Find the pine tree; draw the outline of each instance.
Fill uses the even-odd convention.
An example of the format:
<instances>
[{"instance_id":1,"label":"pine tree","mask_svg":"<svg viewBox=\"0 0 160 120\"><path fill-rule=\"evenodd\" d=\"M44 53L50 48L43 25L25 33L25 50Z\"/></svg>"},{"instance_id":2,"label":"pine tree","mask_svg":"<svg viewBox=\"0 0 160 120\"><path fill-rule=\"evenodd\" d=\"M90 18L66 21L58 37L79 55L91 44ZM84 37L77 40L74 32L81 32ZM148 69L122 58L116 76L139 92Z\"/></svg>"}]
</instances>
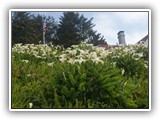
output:
<instances>
[{"instance_id":1,"label":"pine tree","mask_svg":"<svg viewBox=\"0 0 160 120\"><path fill-rule=\"evenodd\" d=\"M12 15L12 44L19 43L24 43L22 44L31 43L37 44L40 42L38 41L43 41L43 30L42 15L34 15L28 12L13 12ZM55 36L57 29L57 25L53 17L47 16L49 17L44 16L44 17L46 24L47 28L45 36L46 38L46 43L53 41L55 41Z\"/></svg>"},{"instance_id":2,"label":"pine tree","mask_svg":"<svg viewBox=\"0 0 160 120\"><path fill-rule=\"evenodd\" d=\"M64 12L62 17L61 15L59 24L57 24L54 18L49 16L43 16L44 21L45 20L47 28L46 31L45 37L46 43L52 42L54 44L61 44L65 46L63 47L68 47L74 44L81 44L79 43L85 41L89 43L93 43L94 45L105 44L106 44L104 37L99 33L96 32L98 31L94 31L93 28L96 25L92 23L93 18L89 19L89 20L82 15L81 14L80 16L78 12ZM43 30L42 15L36 15L32 14L29 12L12 12L12 44L19 43L24 43L22 44L31 43L37 44L40 42L39 41L43 42Z\"/></svg>"},{"instance_id":3,"label":"pine tree","mask_svg":"<svg viewBox=\"0 0 160 120\"><path fill-rule=\"evenodd\" d=\"M57 36L59 44L63 44L65 46L63 47L68 47L74 44L79 44L82 38L81 37L79 33L78 35L79 30L78 29L79 25L78 27L79 23L79 15L78 13L70 12L65 12L64 11L63 16L60 17L59 27L57 32Z\"/></svg>"},{"instance_id":4,"label":"pine tree","mask_svg":"<svg viewBox=\"0 0 160 120\"><path fill-rule=\"evenodd\" d=\"M32 23L30 27L32 28L31 43L38 44L40 40L41 42L43 39L43 34L42 30L43 32L42 21L42 16L38 14L37 16L33 16L32 19L29 19L33 22Z\"/></svg>"},{"instance_id":5,"label":"pine tree","mask_svg":"<svg viewBox=\"0 0 160 120\"><path fill-rule=\"evenodd\" d=\"M31 19L30 13L26 12L12 12L12 44L19 43L30 43L30 39L29 37L32 33L30 26L31 22L30 18Z\"/></svg>"},{"instance_id":6,"label":"pine tree","mask_svg":"<svg viewBox=\"0 0 160 120\"><path fill-rule=\"evenodd\" d=\"M91 36L89 40L88 39L88 43L91 43L96 46L99 45L107 45L107 41L106 43L104 36L101 36L101 33L97 33L97 31L93 31L89 34L92 34L89 36Z\"/></svg>"},{"instance_id":7,"label":"pine tree","mask_svg":"<svg viewBox=\"0 0 160 120\"><path fill-rule=\"evenodd\" d=\"M57 32L57 42L64 45L64 47L68 47L74 44L80 44L80 42L86 41L91 39L90 43L91 42L95 39L97 39L97 41L101 40L102 41L106 39L100 37L100 34L97 34L94 30L93 32L93 27L96 25L92 23L93 18L89 19L89 20L82 15L78 15L80 14L77 12L65 12L64 11L63 16L60 17L60 20Z\"/></svg>"}]
</instances>

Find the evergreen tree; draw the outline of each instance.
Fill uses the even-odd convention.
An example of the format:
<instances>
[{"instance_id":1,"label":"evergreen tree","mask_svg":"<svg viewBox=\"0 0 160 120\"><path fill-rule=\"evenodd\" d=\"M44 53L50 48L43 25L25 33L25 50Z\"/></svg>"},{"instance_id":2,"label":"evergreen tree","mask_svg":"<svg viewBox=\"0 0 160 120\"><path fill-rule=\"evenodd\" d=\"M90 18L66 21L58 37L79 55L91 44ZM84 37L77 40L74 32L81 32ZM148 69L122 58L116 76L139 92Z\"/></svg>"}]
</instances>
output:
<instances>
[{"instance_id":1,"label":"evergreen tree","mask_svg":"<svg viewBox=\"0 0 160 120\"><path fill-rule=\"evenodd\" d=\"M46 43L51 42L54 44L62 44L65 46L63 47L68 47L74 44L78 44L83 41L85 41L89 43L93 43L95 45L103 44L107 44L105 41L104 37L99 33L96 32L98 31L94 31L93 28L96 25L92 23L93 18L89 19L89 20L82 15L81 14L80 16L78 12L64 12L62 17L61 15L59 24L56 23L54 18L49 16L48 17L44 16L43 17L46 23L46 32L45 37ZM39 41L43 42L43 30L42 15L34 15L29 12L12 12L12 44L19 43L24 43L22 44L31 43L37 44L40 42Z\"/></svg>"},{"instance_id":2,"label":"evergreen tree","mask_svg":"<svg viewBox=\"0 0 160 120\"><path fill-rule=\"evenodd\" d=\"M79 19L79 14L74 12L65 12L64 11L63 16L60 17L59 27L57 32L57 36L58 40L57 38L59 44L63 44L65 46L63 47L68 47L74 44L79 44L82 39L80 34L77 33L80 32L78 27L79 27L78 25L80 24Z\"/></svg>"},{"instance_id":3,"label":"evergreen tree","mask_svg":"<svg viewBox=\"0 0 160 120\"><path fill-rule=\"evenodd\" d=\"M12 44L19 43L30 43L31 38L30 40L31 33L32 34L34 33L31 31L31 27L30 26L32 23L30 19L31 19L30 13L26 12L12 12Z\"/></svg>"},{"instance_id":4,"label":"evergreen tree","mask_svg":"<svg viewBox=\"0 0 160 120\"><path fill-rule=\"evenodd\" d=\"M29 20L33 22L32 23L30 27L32 28L32 35L30 36L31 38L31 43L38 44L40 40L41 42L43 39L43 34L42 30L43 32L42 21L42 16L38 14L37 16L33 16L32 19Z\"/></svg>"},{"instance_id":5,"label":"evergreen tree","mask_svg":"<svg viewBox=\"0 0 160 120\"><path fill-rule=\"evenodd\" d=\"M103 41L105 39L100 37L100 34L97 34L94 30L93 32L93 27L95 26L92 22L93 18L89 19L89 20L82 15L78 15L80 14L77 12L65 12L64 11L63 16L60 17L60 20L57 32L57 42L64 45L64 47L68 47L74 44L79 44L80 42L90 40L90 42L94 41L95 38L98 42L99 40Z\"/></svg>"},{"instance_id":6,"label":"evergreen tree","mask_svg":"<svg viewBox=\"0 0 160 120\"><path fill-rule=\"evenodd\" d=\"M101 36L101 33L97 33L97 31L91 31L90 34L90 39L88 39L88 43L91 43L96 46L99 45L107 45L107 41L106 43L104 36Z\"/></svg>"},{"instance_id":7,"label":"evergreen tree","mask_svg":"<svg viewBox=\"0 0 160 120\"><path fill-rule=\"evenodd\" d=\"M28 12L13 12L12 17L12 44L19 43L24 43L22 44L31 43L37 44L40 42L38 41L43 41L43 30L42 15L34 15ZM46 43L50 42L55 40L55 34L57 30L57 25L53 17L47 16L49 17L44 16L44 17L46 24L47 28L45 36L46 40Z\"/></svg>"}]
</instances>

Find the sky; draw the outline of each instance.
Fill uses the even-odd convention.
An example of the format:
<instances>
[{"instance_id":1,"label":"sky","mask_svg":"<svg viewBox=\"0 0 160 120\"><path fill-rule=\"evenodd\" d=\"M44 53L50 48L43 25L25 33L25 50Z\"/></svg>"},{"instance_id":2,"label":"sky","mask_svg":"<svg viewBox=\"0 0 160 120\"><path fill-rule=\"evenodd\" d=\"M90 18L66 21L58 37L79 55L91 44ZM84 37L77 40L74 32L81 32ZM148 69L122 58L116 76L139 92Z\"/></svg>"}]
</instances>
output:
<instances>
[{"instance_id":1,"label":"sky","mask_svg":"<svg viewBox=\"0 0 160 120\"><path fill-rule=\"evenodd\" d=\"M143 11L139 12L125 12L127 11L122 12L118 11L119 12L114 11L116 12L107 11L109 12L104 12L100 11L102 12L79 12L80 16L81 14L85 15L83 16L89 19L93 17L93 21L92 21L96 26L92 29L97 30L97 32L102 34L106 40L109 45L119 44L118 43L117 33L120 31L124 31L125 35L125 39L127 44L134 44L148 34L148 12ZM61 12L39 12L39 14L43 14L47 16L53 16L57 22L59 21L59 17L63 15L63 13ZM34 14L36 14L35 12Z\"/></svg>"}]
</instances>

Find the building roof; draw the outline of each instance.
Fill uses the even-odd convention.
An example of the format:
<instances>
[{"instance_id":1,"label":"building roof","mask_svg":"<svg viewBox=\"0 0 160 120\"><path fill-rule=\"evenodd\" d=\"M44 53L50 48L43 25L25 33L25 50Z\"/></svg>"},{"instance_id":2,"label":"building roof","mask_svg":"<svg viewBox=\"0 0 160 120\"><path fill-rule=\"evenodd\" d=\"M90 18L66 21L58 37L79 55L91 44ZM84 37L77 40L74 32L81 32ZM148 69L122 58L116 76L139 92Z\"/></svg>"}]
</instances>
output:
<instances>
[{"instance_id":1,"label":"building roof","mask_svg":"<svg viewBox=\"0 0 160 120\"><path fill-rule=\"evenodd\" d=\"M106 49L114 48L118 46L119 45L106 45L100 44L102 45L98 45L98 47L102 47Z\"/></svg>"},{"instance_id":2,"label":"building roof","mask_svg":"<svg viewBox=\"0 0 160 120\"><path fill-rule=\"evenodd\" d=\"M144 43L149 37L147 34L146 36L142 38L142 39L137 42L137 44L142 43Z\"/></svg>"},{"instance_id":3,"label":"building roof","mask_svg":"<svg viewBox=\"0 0 160 120\"><path fill-rule=\"evenodd\" d=\"M105 44L102 44L98 45L98 47L102 47L106 49L114 48L120 46L118 45L111 45ZM149 35L147 35L144 37L135 44L145 43L149 38ZM120 32L121 32L121 31L120 30ZM123 32L123 31L122 30L122 32Z\"/></svg>"}]
</instances>

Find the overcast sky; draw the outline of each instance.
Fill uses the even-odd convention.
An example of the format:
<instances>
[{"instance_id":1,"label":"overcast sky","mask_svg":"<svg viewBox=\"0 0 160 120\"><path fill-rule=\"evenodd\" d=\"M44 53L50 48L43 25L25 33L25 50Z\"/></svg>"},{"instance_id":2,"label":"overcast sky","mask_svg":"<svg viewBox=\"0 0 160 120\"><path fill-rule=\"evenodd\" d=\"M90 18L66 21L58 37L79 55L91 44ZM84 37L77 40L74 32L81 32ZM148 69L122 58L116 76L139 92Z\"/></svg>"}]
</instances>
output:
<instances>
[{"instance_id":1,"label":"overcast sky","mask_svg":"<svg viewBox=\"0 0 160 120\"><path fill-rule=\"evenodd\" d=\"M118 43L117 34L120 31L124 31L125 35L126 43L129 44L134 44L144 37L144 36L148 34L148 12L79 12L79 13L84 15L84 17L91 18L93 17L94 18L92 22L97 25L93 29L105 36L107 43L112 45ZM62 16L62 12L40 12L38 13L48 15L54 17L56 21L58 21L60 16Z\"/></svg>"}]
</instances>

